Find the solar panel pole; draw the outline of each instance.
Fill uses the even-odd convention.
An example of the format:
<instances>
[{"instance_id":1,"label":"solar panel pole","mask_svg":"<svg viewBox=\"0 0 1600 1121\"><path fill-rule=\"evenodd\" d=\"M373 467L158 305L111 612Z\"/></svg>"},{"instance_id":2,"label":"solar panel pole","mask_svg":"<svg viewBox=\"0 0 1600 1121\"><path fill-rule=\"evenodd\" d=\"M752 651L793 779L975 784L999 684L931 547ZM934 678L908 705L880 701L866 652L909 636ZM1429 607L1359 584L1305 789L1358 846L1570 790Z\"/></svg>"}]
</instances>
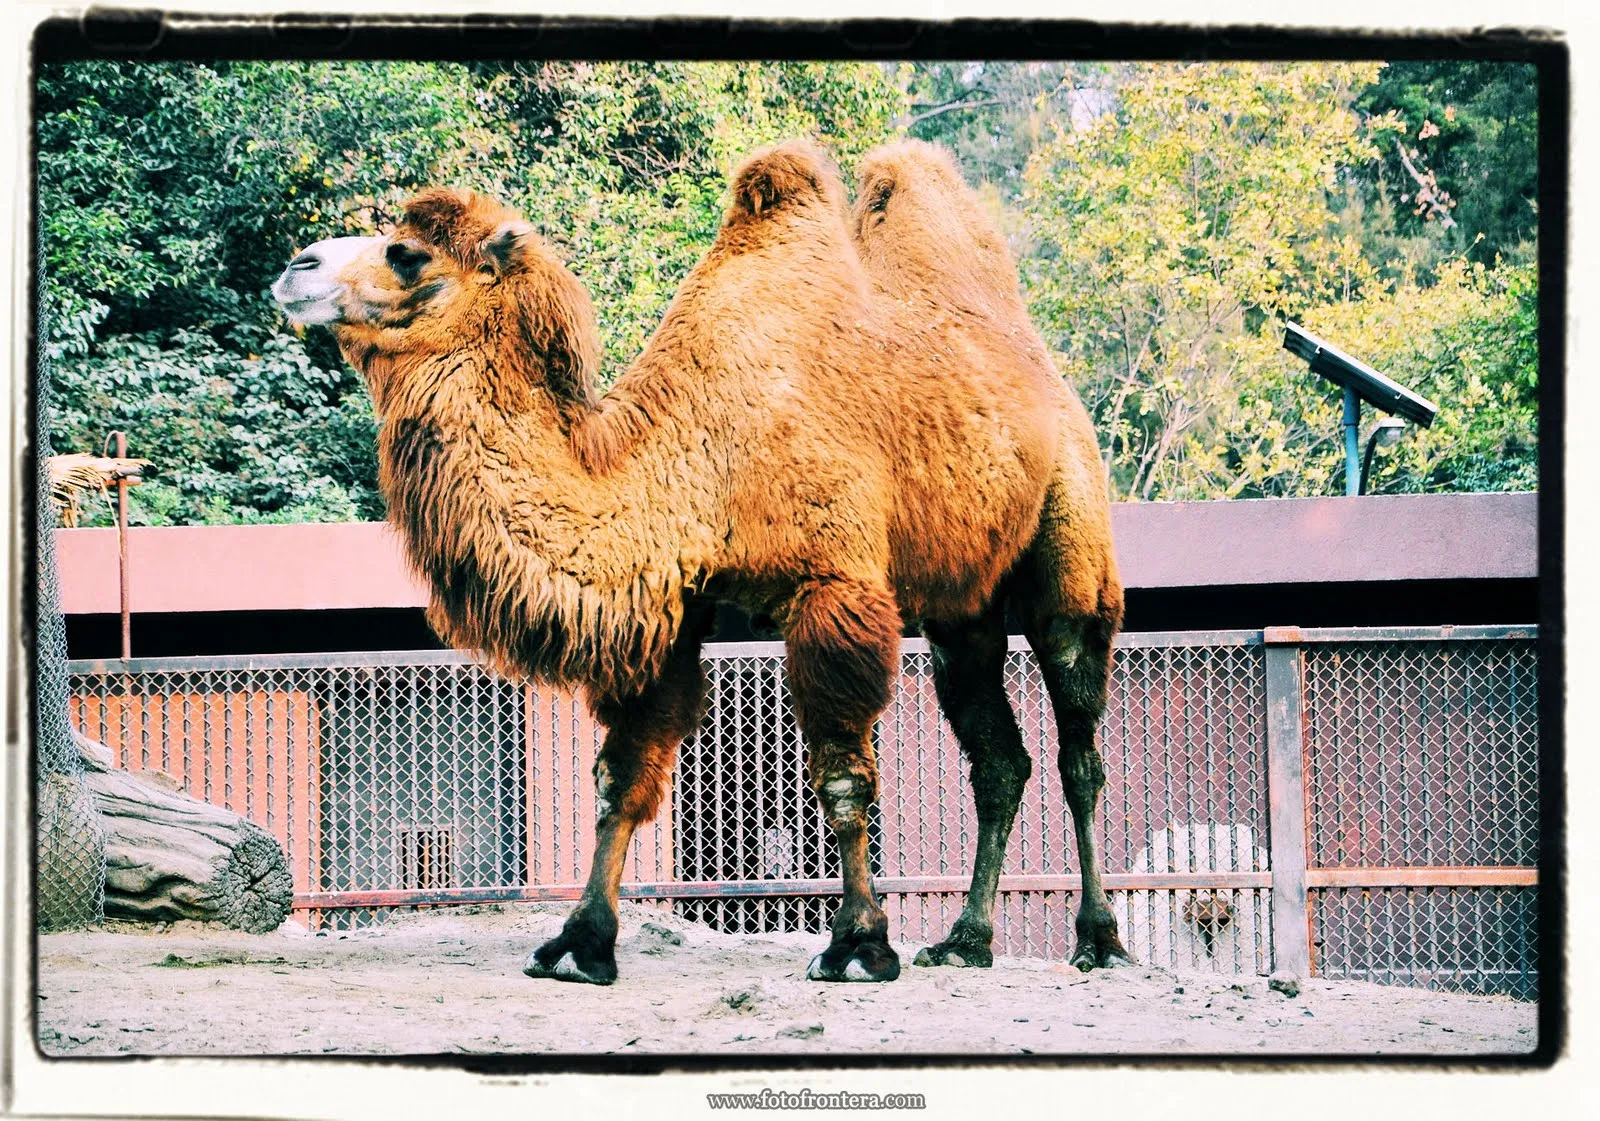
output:
<instances>
[{"instance_id":1,"label":"solar panel pole","mask_svg":"<svg viewBox=\"0 0 1600 1121\"><path fill-rule=\"evenodd\" d=\"M1345 479L1345 492L1347 496L1357 496L1360 492L1361 475L1359 450L1360 400L1354 389L1346 385L1343 391L1344 405L1343 419L1346 466Z\"/></svg>"}]
</instances>

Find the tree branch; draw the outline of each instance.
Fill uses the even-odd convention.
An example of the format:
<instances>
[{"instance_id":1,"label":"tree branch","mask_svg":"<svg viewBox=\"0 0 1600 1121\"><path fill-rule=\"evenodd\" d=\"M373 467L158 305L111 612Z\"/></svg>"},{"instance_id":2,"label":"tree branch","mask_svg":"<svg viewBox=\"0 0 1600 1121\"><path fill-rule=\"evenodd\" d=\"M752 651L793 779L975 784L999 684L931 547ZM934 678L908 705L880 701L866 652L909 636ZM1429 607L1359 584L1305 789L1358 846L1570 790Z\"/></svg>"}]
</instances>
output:
<instances>
[{"instance_id":1,"label":"tree branch","mask_svg":"<svg viewBox=\"0 0 1600 1121\"><path fill-rule=\"evenodd\" d=\"M1416 197L1419 212L1425 208L1438 218L1444 228L1453 228L1457 224L1449 212L1450 196L1438 186L1434 173L1419 170L1409 158L1405 145L1402 141L1396 145L1403 167L1416 183L1418 188Z\"/></svg>"},{"instance_id":2,"label":"tree branch","mask_svg":"<svg viewBox=\"0 0 1600 1121\"><path fill-rule=\"evenodd\" d=\"M902 118L899 123L901 127L909 128L913 125L949 112L1003 104L1007 100L1002 98L989 98L976 101L958 100L935 107L925 112Z\"/></svg>"}]
</instances>

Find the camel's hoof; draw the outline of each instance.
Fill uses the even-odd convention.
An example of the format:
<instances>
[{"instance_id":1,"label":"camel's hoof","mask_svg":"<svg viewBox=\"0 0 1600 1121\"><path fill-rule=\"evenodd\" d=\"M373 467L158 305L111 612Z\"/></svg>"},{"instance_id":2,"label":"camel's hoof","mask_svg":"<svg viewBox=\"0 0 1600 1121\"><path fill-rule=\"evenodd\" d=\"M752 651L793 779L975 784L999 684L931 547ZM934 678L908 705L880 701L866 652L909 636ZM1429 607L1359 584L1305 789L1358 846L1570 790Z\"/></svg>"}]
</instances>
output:
<instances>
[{"instance_id":1,"label":"camel's hoof","mask_svg":"<svg viewBox=\"0 0 1600 1121\"><path fill-rule=\"evenodd\" d=\"M601 956L571 943L563 937L558 937L540 947L528 956L523 965L523 972L530 977L609 986L616 980L617 972L614 958Z\"/></svg>"},{"instance_id":2,"label":"camel's hoof","mask_svg":"<svg viewBox=\"0 0 1600 1121\"><path fill-rule=\"evenodd\" d=\"M806 975L811 980L835 982L879 982L894 981L900 974L899 958L886 942L862 941L854 944L832 945L811 960Z\"/></svg>"},{"instance_id":3,"label":"camel's hoof","mask_svg":"<svg viewBox=\"0 0 1600 1121\"><path fill-rule=\"evenodd\" d=\"M989 968L993 966L993 953L990 947L949 940L920 950L913 961L915 965L928 967L944 965L955 967Z\"/></svg>"},{"instance_id":4,"label":"camel's hoof","mask_svg":"<svg viewBox=\"0 0 1600 1121\"><path fill-rule=\"evenodd\" d=\"M1122 945L1113 928L1094 935L1087 935L1080 933L1076 949L1071 959L1071 964L1083 972L1089 972L1097 968L1110 968L1135 965L1134 960Z\"/></svg>"}]
</instances>

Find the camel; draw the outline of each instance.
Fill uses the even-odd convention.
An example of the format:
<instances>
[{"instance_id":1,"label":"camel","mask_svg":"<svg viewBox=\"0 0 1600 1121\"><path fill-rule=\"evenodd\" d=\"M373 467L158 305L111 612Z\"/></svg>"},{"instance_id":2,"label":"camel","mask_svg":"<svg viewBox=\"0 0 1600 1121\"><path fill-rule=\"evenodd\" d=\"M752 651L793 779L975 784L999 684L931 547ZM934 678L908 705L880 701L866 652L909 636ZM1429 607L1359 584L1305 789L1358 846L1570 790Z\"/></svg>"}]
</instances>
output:
<instances>
[{"instance_id":1,"label":"camel","mask_svg":"<svg viewBox=\"0 0 1600 1121\"><path fill-rule=\"evenodd\" d=\"M447 643L478 651L497 671L580 690L606 735L594 769L597 815L592 873L561 932L528 955L528 975L608 985L616 979L617 895L627 844L663 798L678 746L703 716L705 685L699 657L719 599L771 619L784 638L790 691L807 752L807 778L838 846L844 891L827 947L807 965L812 980L889 981L901 972L868 864L867 818L878 791L871 729L890 698L903 626L919 621L935 644L942 702L972 763L983 832L969 905L949 940L928 951L932 963L987 965L994 880L1028 764L992 672L1004 656L1004 601L1021 597L1056 709L1085 872L1075 960L1084 969L1126 960L1102 891L1088 827L1102 775L1092 733L1103 700L1107 653L1121 611L1098 452L1079 457L1073 402L1029 329L981 304L940 314L892 297L893 279L911 271L864 267L837 172L811 144L794 141L754 154L735 172L727 214L711 248L686 278L643 352L603 398L594 393L597 324L585 290L518 213L472 192L431 188L412 199L389 235L321 241L295 256L272 290L290 320L330 326L345 358L365 377L379 418L379 481L410 563L430 589L428 621ZM897 190L887 200L885 232L903 209Z\"/></svg>"}]
</instances>

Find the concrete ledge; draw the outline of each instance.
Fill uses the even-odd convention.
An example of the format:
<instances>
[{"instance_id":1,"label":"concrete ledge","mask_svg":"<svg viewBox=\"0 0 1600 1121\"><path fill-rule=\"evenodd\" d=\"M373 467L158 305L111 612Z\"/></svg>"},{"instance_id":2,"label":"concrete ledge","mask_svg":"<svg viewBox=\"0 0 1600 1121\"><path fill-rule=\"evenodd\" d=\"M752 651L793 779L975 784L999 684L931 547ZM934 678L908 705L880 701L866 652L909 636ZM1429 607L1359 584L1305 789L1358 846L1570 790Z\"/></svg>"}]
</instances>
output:
<instances>
[{"instance_id":1,"label":"concrete ledge","mask_svg":"<svg viewBox=\"0 0 1600 1121\"><path fill-rule=\"evenodd\" d=\"M1129 588L1196 587L1222 585L1466 579L1520 579L1538 576L1536 493L1119 504L1113 514L1122 577ZM204 527L134 528L129 533L131 608L135 613L399 608L422 607L427 595L405 566L398 537L383 522ZM72 615L118 612L117 537L113 529L56 530L64 612Z\"/></svg>"},{"instance_id":2,"label":"concrete ledge","mask_svg":"<svg viewBox=\"0 0 1600 1121\"><path fill-rule=\"evenodd\" d=\"M425 606L427 593L406 569L399 540L385 523L304 524L232 526L136 527L129 529L130 608L134 612L277 611ZM115 529L56 530L63 610L66 615L119 612L117 537Z\"/></svg>"},{"instance_id":3,"label":"concrete ledge","mask_svg":"<svg viewBox=\"0 0 1600 1121\"><path fill-rule=\"evenodd\" d=\"M1537 576L1537 493L1496 493L1173 503L1119 504L1114 508L1114 530L1125 586L1143 588L1215 585L1528 578Z\"/></svg>"}]
</instances>

